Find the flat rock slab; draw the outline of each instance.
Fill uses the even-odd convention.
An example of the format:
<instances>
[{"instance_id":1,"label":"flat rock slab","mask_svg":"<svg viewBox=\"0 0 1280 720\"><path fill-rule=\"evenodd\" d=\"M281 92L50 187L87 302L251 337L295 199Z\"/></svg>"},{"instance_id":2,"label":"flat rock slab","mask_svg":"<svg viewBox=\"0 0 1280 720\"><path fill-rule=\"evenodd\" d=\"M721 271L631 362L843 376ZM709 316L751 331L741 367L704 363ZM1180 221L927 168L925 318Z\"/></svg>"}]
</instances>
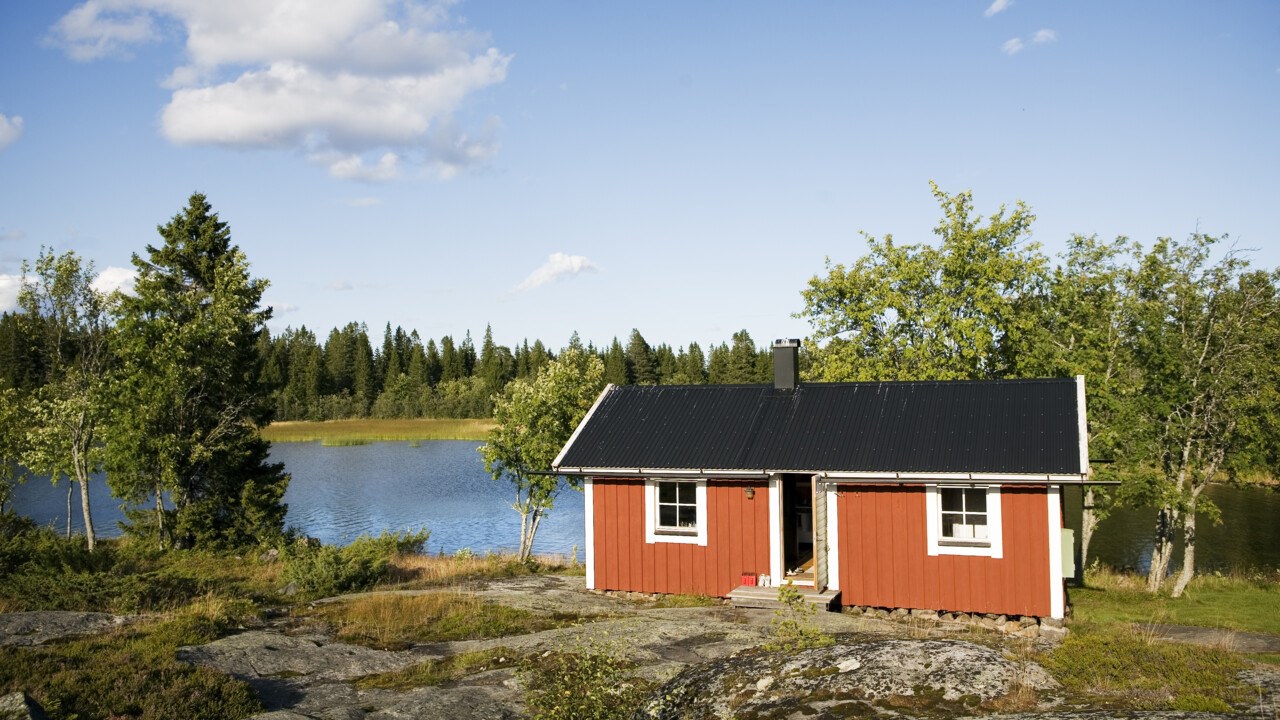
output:
<instances>
[{"instance_id":1,"label":"flat rock slab","mask_svg":"<svg viewBox=\"0 0 1280 720\"><path fill-rule=\"evenodd\" d=\"M266 631L250 631L224 638L202 646L179 648L177 655L180 660L210 667L242 679L286 679L304 677L310 680L345 681L365 675L399 670L422 660L412 654L376 650L342 643L328 643L309 638L292 637Z\"/></svg>"},{"instance_id":2,"label":"flat rock slab","mask_svg":"<svg viewBox=\"0 0 1280 720\"><path fill-rule=\"evenodd\" d=\"M128 618L105 613L62 611L31 611L0 614L0 646L31 646L65 638L104 632L128 622Z\"/></svg>"},{"instance_id":3,"label":"flat rock slab","mask_svg":"<svg viewBox=\"0 0 1280 720\"><path fill-rule=\"evenodd\" d=\"M867 642L842 642L830 647L791 652L745 653L688 668L654 693L651 700L637 712L636 717L655 720L683 720L689 718L785 717L832 718L873 714L881 707L896 708L895 714L910 715L914 707L950 715L1005 694L1017 684L1037 690L1057 689L1057 682L1037 663L1011 661L992 648L961 641L921 640L875 640Z\"/></svg>"},{"instance_id":4,"label":"flat rock slab","mask_svg":"<svg viewBox=\"0 0 1280 720\"><path fill-rule=\"evenodd\" d=\"M1226 629L1160 624L1147 624L1139 626L1144 630L1154 633L1159 637L1173 641L1204 646L1221 648L1239 653L1280 653L1280 636Z\"/></svg>"}]
</instances>

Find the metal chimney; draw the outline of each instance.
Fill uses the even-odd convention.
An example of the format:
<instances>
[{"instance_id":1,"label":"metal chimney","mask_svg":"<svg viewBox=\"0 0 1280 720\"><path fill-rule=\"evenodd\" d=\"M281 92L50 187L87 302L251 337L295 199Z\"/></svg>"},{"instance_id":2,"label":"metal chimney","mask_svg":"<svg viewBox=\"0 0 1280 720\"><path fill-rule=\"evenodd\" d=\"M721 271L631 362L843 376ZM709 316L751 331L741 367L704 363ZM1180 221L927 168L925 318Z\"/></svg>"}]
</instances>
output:
<instances>
[{"instance_id":1,"label":"metal chimney","mask_svg":"<svg viewBox=\"0 0 1280 720\"><path fill-rule=\"evenodd\" d=\"M774 385L777 390L794 390L798 384L798 350L800 346L800 339L776 339L773 343Z\"/></svg>"}]
</instances>

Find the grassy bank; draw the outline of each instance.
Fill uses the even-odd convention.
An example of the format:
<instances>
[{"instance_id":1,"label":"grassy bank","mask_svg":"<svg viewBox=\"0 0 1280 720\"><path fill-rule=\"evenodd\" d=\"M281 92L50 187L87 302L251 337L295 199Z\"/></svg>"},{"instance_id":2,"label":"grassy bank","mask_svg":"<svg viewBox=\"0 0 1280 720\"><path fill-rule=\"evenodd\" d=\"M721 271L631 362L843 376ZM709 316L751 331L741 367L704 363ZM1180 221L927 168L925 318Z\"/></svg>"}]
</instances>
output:
<instances>
[{"instance_id":1,"label":"grassy bank","mask_svg":"<svg viewBox=\"0 0 1280 720\"><path fill-rule=\"evenodd\" d=\"M1086 587L1073 589L1070 593L1076 620L1088 623L1099 624L1157 623L1220 628L1280 635L1280 581L1280 574L1201 575L1194 579L1182 598L1173 599L1166 594L1151 595L1145 591L1145 577L1102 569L1089 571L1086 576Z\"/></svg>"},{"instance_id":2,"label":"grassy bank","mask_svg":"<svg viewBox=\"0 0 1280 720\"><path fill-rule=\"evenodd\" d=\"M309 442L318 440L327 445L360 444L377 441L483 440L495 423L487 419L353 419L320 422L294 421L273 423L262 431L262 437L272 442Z\"/></svg>"}]
</instances>

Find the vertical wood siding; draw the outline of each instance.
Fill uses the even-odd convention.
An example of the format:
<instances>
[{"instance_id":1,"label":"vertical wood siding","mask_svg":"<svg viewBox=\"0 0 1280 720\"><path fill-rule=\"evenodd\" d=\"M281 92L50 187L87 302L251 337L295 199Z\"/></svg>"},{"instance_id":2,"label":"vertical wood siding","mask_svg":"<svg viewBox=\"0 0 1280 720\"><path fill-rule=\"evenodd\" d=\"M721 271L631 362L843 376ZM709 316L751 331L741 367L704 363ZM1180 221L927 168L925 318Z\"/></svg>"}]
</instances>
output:
<instances>
[{"instance_id":1,"label":"vertical wood siding","mask_svg":"<svg viewBox=\"0 0 1280 720\"><path fill-rule=\"evenodd\" d=\"M948 555L929 556L927 547L925 490L921 487L875 486L841 487L837 499L839 536L841 600L842 604L1039 616L1050 616L1049 556L1046 488L1005 487L1001 489L1001 512L1003 520L1003 559Z\"/></svg>"},{"instance_id":2,"label":"vertical wood siding","mask_svg":"<svg viewBox=\"0 0 1280 720\"><path fill-rule=\"evenodd\" d=\"M594 512L595 586L600 589L679 594L700 594L722 598L739 585L742 572L768 573L770 560L768 530L768 491L765 483L709 481L707 485L708 544L657 543L645 544L644 482L640 480L597 479L593 480ZM748 486L756 488L754 499L748 500L744 491Z\"/></svg>"}]
</instances>

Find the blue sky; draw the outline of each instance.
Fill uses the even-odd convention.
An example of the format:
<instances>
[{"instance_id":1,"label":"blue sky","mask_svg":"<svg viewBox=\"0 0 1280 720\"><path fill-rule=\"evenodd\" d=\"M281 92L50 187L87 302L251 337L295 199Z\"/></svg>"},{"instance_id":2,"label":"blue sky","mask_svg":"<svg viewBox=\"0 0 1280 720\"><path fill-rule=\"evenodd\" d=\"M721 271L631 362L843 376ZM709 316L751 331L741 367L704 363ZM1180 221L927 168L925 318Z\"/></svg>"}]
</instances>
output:
<instances>
[{"instance_id":1,"label":"blue sky","mask_svg":"<svg viewBox=\"0 0 1280 720\"><path fill-rule=\"evenodd\" d=\"M499 343L539 338L558 348L575 329L598 345L638 327L651 343L721 342L743 327L758 340L806 334L800 292L828 257L848 263L865 251L859 230L908 242L932 241L939 212L928 190L931 178L947 191L971 189L982 212L1023 199L1038 216L1033 238L1053 254L1071 233L1183 238L1195 230L1229 235L1263 267L1280 266L1280 4L1272 2L1049 2L1038 0L814 3L788 8L772 3L427 3L378 0L90 0L82 3L8 1L0 11L0 307L11 306L20 262L46 246L79 251L114 281L194 190L206 193L259 275L270 278L275 330L304 324L321 332L352 320L416 328L426 337L479 335L490 322Z\"/></svg>"}]
</instances>

